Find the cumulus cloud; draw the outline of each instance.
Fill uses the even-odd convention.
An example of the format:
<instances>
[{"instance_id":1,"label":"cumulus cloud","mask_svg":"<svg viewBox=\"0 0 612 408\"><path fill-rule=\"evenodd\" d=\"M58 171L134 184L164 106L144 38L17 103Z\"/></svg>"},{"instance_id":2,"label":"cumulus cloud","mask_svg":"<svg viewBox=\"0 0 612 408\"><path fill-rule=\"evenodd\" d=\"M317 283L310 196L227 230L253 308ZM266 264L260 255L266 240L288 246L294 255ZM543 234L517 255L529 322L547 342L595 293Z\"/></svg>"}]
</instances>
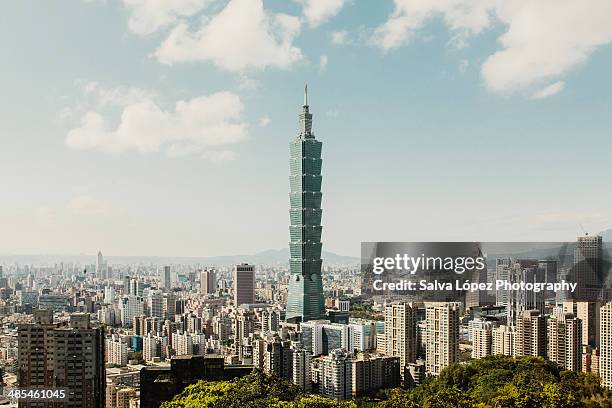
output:
<instances>
[{"instance_id":1,"label":"cumulus cloud","mask_svg":"<svg viewBox=\"0 0 612 408\"><path fill-rule=\"evenodd\" d=\"M508 93L524 88L538 85L545 81L559 78L586 60L596 48L612 42L612 2L605 0L576 1L572 0L542 0L536 1L505 1L498 9L498 16L509 28L499 39L502 49L490 56L482 66L482 74L489 89L495 92Z\"/></svg>"},{"instance_id":2,"label":"cumulus cloud","mask_svg":"<svg viewBox=\"0 0 612 408\"><path fill-rule=\"evenodd\" d=\"M90 98L90 100L97 108L116 107L120 107L144 101L157 99L157 94L154 92L135 87L128 87L120 86L109 88L105 88L95 81L76 81L80 87L83 94Z\"/></svg>"},{"instance_id":3,"label":"cumulus cloud","mask_svg":"<svg viewBox=\"0 0 612 408\"><path fill-rule=\"evenodd\" d=\"M151 99L145 99L123 106L118 125L112 126L107 117L96 111L89 111L83 114L80 125L69 131L66 138L66 144L72 149L92 149L115 153L134 151L145 153L164 151L168 156L175 157L190 154L201 154L208 149L234 144L247 139L247 125L240 120L244 105L239 96L230 92L219 92L210 95L196 97L189 100L176 102L174 109L164 109Z\"/></svg>"},{"instance_id":4,"label":"cumulus cloud","mask_svg":"<svg viewBox=\"0 0 612 408\"><path fill-rule=\"evenodd\" d=\"M110 208L108 204L93 197L88 195L80 195L72 198L67 204L67 208L77 214L82 215L104 215L110 213Z\"/></svg>"},{"instance_id":5,"label":"cumulus cloud","mask_svg":"<svg viewBox=\"0 0 612 408\"><path fill-rule=\"evenodd\" d=\"M179 23L153 54L159 61L165 64L194 61L210 61L219 67L230 71L239 72L249 68L261 69L269 67L287 68L303 58L301 50L292 43L300 31L301 25L299 17L278 13L270 13L264 10L263 0L232 0L217 14L208 19L204 19L196 31L192 31L186 23Z\"/></svg>"},{"instance_id":6,"label":"cumulus cloud","mask_svg":"<svg viewBox=\"0 0 612 408\"><path fill-rule=\"evenodd\" d=\"M347 2L347 0L295 0L302 4L304 16L311 27L316 27L326 22L330 19L338 14L342 8Z\"/></svg>"},{"instance_id":7,"label":"cumulus cloud","mask_svg":"<svg viewBox=\"0 0 612 408\"><path fill-rule=\"evenodd\" d=\"M562 90L563 86L560 78L588 58L596 48L612 42L612 2L605 0L576 1L572 0L436 0L428 1L406 0L394 0L395 8L388 20L376 29L373 38L374 43L385 51L393 50L409 42L427 23L435 18L442 18L452 35L455 44L463 45L468 38L499 25L505 27L505 31L498 40L502 48L487 58L481 68L481 74L488 89L494 93L506 94L540 87L547 82L558 81L542 95L549 96Z\"/></svg>"},{"instance_id":8,"label":"cumulus cloud","mask_svg":"<svg viewBox=\"0 0 612 408\"><path fill-rule=\"evenodd\" d=\"M176 22L180 18L194 15L216 0L121 0L130 14L128 21L128 26L131 31L140 35L146 35L168 26Z\"/></svg>"},{"instance_id":9,"label":"cumulus cloud","mask_svg":"<svg viewBox=\"0 0 612 408\"><path fill-rule=\"evenodd\" d=\"M496 0L433 0L429 1L407 0L394 0L395 6L393 13L385 23L376 29L373 40L378 45L385 51L393 50L409 42L417 31L423 28L425 24L434 18L441 17L457 39L462 39L479 33L491 25L491 13L495 8Z\"/></svg>"},{"instance_id":10,"label":"cumulus cloud","mask_svg":"<svg viewBox=\"0 0 612 408\"><path fill-rule=\"evenodd\" d=\"M549 97L558 93L562 91L565 85L564 81L559 81L550 85L543 88L543 89L539 90L532 95L532 99L543 99Z\"/></svg>"}]
</instances>

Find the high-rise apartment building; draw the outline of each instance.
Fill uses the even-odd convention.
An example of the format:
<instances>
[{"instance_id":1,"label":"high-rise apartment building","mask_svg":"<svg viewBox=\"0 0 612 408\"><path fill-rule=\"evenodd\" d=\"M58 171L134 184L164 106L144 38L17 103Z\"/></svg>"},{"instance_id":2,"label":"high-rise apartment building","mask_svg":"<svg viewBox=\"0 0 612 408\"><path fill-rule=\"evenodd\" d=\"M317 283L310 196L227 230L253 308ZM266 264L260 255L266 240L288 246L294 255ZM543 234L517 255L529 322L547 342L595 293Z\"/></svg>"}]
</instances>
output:
<instances>
[{"instance_id":1,"label":"high-rise apartment building","mask_svg":"<svg viewBox=\"0 0 612 408\"><path fill-rule=\"evenodd\" d=\"M322 396L335 399L350 399L353 393L352 385L353 383L352 369L353 367L352 362L353 358L352 354L342 349L332 350L329 355L319 357L320 377L319 392Z\"/></svg>"},{"instance_id":2,"label":"high-rise apartment building","mask_svg":"<svg viewBox=\"0 0 612 408\"><path fill-rule=\"evenodd\" d=\"M299 119L299 134L290 146L290 241L289 245L290 257L290 280L288 286L286 321L295 322L321 319L325 315L321 270L322 263L321 254L322 247L321 238L321 201L322 197L321 188L322 179L321 172L322 161L321 156L322 143L316 140L312 128L312 115L309 111L308 98L306 88L304 104Z\"/></svg>"},{"instance_id":3,"label":"high-rise apartment building","mask_svg":"<svg viewBox=\"0 0 612 408\"><path fill-rule=\"evenodd\" d=\"M289 340L281 340L281 338L275 335L273 336L266 336L265 338L255 340L253 347L253 358L255 367L261 369L265 372L274 374L278 377L293 380L293 357L294 351ZM298 368L304 370L303 366Z\"/></svg>"},{"instance_id":4,"label":"high-rise apartment building","mask_svg":"<svg viewBox=\"0 0 612 408\"><path fill-rule=\"evenodd\" d=\"M546 357L546 317L538 310L527 310L518 314L516 321L516 329L514 341L514 355L519 356Z\"/></svg>"},{"instance_id":5,"label":"high-rise apartment building","mask_svg":"<svg viewBox=\"0 0 612 408\"><path fill-rule=\"evenodd\" d=\"M254 332L255 323L256 319L255 314L251 311L239 309L238 313L234 320L234 342L238 357L241 362L244 356L243 340L248 338L250 334Z\"/></svg>"},{"instance_id":6,"label":"high-rise apartment building","mask_svg":"<svg viewBox=\"0 0 612 408\"><path fill-rule=\"evenodd\" d=\"M572 371L580 371L582 347L581 346L581 320L577 318L571 313L560 313L550 317L547 322L547 358L552 361L557 363L561 368Z\"/></svg>"},{"instance_id":7,"label":"high-rise apartment building","mask_svg":"<svg viewBox=\"0 0 612 408\"><path fill-rule=\"evenodd\" d=\"M251 304L255 303L255 266L245 263L236 266L234 270L233 282L234 296L234 305L237 307L243 304Z\"/></svg>"},{"instance_id":8,"label":"high-rise apartment building","mask_svg":"<svg viewBox=\"0 0 612 408\"><path fill-rule=\"evenodd\" d=\"M600 344L599 365L599 374L602 386L608 389L612 389L612 302L608 302L603 305L600 310L600 335L599 340Z\"/></svg>"},{"instance_id":9,"label":"high-rise apartment building","mask_svg":"<svg viewBox=\"0 0 612 408\"><path fill-rule=\"evenodd\" d=\"M293 351L292 361L293 367L292 372L293 382L302 388L306 393L310 393L312 390L312 382L311 365L312 355L310 351L302 347L296 346Z\"/></svg>"},{"instance_id":10,"label":"high-rise apartment building","mask_svg":"<svg viewBox=\"0 0 612 408\"><path fill-rule=\"evenodd\" d=\"M470 335L472 342L472 358L477 359L481 359L492 354L493 336L493 329L498 326L497 322L480 319L474 319L470 324Z\"/></svg>"},{"instance_id":11,"label":"high-rise apartment building","mask_svg":"<svg viewBox=\"0 0 612 408\"><path fill-rule=\"evenodd\" d=\"M581 345L588 345L595 348L599 347L600 314L601 304L600 302L594 302L578 301L576 304L576 317L582 321L582 326Z\"/></svg>"},{"instance_id":12,"label":"high-rise apartment building","mask_svg":"<svg viewBox=\"0 0 612 408\"><path fill-rule=\"evenodd\" d=\"M68 390L66 399L60 403L47 401L20 401L20 407L64 407L103 408L105 400L104 330L100 328L91 328L88 314L71 314L69 326L54 325L51 312L44 310L37 310L33 324L20 325L18 332L18 384L20 388L40 387L49 388L63 388Z\"/></svg>"},{"instance_id":13,"label":"high-rise apartment building","mask_svg":"<svg viewBox=\"0 0 612 408\"><path fill-rule=\"evenodd\" d=\"M352 361L352 393L354 397L366 395L371 395L379 389L389 389L398 387L401 381L400 372L400 358L391 356L379 355L372 355L368 353L359 353Z\"/></svg>"},{"instance_id":14,"label":"high-rise apartment building","mask_svg":"<svg viewBox=\"0 0 612 408\"><path fill-rule=\"evenodd\" d=\"M515 326L500 325L500 326L492 329L492 338L491 355L499 355L514 356Z\"/></svg>"},{"instance_id":15,"label":"high-rise apartment building","mask_svg":"<svg viewBox=\"0 0 612 408\"><path fill-rule=\"evenodd\" d=\"M385 305L385 315L384 336L385 354L389 356L397 356L400 360L400 371L403 376L406 367L411 363L416 362L416 320L417 308L415 304L409 303L394 303Z\"/></svg>"},{"instance_id":16,"label":"high-rise apartment building","mask_svg":"<svg viewBox=\"0 0 612 408\"><path fill-rule=\"evenodd\" d=\"M143 336L143 359L148 362L152 361L157 358L162 360L166 358L167 354L166 352L168 344L168 337L155 335L152 332L147 335Z\"/></svg>"},{"instance_id":17,"label":"high-rise apartment building","mask_svg":"<svg viewBox=\"0 0 612 408\"><path fill-rule=\"evenodd\" d=\"M117 334L113 334L112 336L105 339L105 350L106 362L110 364L121 366L125 366L128 361L128 346L126 341Z\"/></svg>"},{"instance_id":18,"label":"high-rise apartment building","mask_svg":"<svg viewBox=\"0 0 612 408\"><path fill-rule=\"evenodd\" d=\"M442 305L426 307L426 368L427 372L434 375L438 375L444 368L458 361L459 352L458 348L459 338L459 310L456 304L446 304Z\"/></svg>"}]
</instances>

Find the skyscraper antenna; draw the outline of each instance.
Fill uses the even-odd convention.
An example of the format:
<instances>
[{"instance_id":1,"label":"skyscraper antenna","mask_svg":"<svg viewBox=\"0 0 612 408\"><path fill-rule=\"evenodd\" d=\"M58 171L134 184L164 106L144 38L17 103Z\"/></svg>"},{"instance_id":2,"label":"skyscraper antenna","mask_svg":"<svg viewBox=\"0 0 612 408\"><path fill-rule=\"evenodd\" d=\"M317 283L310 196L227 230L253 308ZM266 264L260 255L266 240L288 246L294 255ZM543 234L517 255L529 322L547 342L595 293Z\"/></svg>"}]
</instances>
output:
<instances>
[{"instance_id":1,"label":"skyscraper antenna","mask_svg":"<svg viewBox=\"0 0 612 408\"><path fill-rule=\"evenodd\" d=\"M307 84L305 84L305 88L304 101L304 106L308 106L308 91Z\"/></svg>"}]
</instances>

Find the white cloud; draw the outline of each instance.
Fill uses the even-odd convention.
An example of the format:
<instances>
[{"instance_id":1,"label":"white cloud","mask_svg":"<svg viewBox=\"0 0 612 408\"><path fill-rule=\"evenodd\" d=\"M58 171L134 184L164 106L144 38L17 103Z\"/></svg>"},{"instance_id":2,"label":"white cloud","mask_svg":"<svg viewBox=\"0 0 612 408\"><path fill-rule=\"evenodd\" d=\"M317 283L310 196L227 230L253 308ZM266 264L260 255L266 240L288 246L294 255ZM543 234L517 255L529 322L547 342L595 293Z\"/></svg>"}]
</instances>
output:
<instances>
[{"instance_id":1,"label":"white cloud","mask_svg":"<svg viewBox=\"0 0 612 408\"><path fill-rule=\"evenodd\" d=\"M129 29L133 32L140 35L146 35L168 26L174 23L180 18L194 15L216 0L121 0L130 13L128 24Z\"/></svg>"},{"instance_id":2,"label":"white cloud","mask_svg":"<svg viewBox=\"0 0 612 408\"><path fill-rule=\"evenodd\" d=\"M394 0L395 8L389 19L382 25L376 29L373 40L376 44L386 51L398 48L410 41L415 33L422 28L427 22L436 17L441 17L455 36L456 41L463 42L466 37L480 33L491 25L491 14L498 0Z\"/></svg>"},{"instance_id":3,"label":"white cloud","mask_svg":"<svg viewBox=\"0 0 612 408\"><path fill-rule=\"evenodd\" d=\"M348 32L343 30L344 31L338 31L332 32L331 37L332 35L332 44L337 45L343 45L347 44L348 40Z\"/></svg>"},{"instance_id":4,"label":"white cloud","mask_svg":"<svg viewBox=\"0 0 612 408\"><path fill-rule=\"evenodd\" d=\"M303 5L303 12L306 19L311 27L316 27L326 22L330 19L338 14L342 8L347 2L347 0L295 0Z\"/></svg>"},{"instance_id":5,"label":"white cloud","mask_svg":"<svg viewBox=\"0 0 612 408\"><path fill-rule=\"evenodd\" d=\"M501 49L488 57L481 68L481 74L488 89L494 93L507 94L540 87L547 82L558 81L572 69L586 60L596 48L612 42L612 2L608 0L577 1L573 0L458 0L394 0L395 8L388 20L376 30L372 39L383 51L390 51L407 43L429 22L438 17L442 18L453 36L453 42L457 45L464 45L467 39L499 24L507 28L499 40ZM558 84L547 91L560 91L563 86Z\"/></svg>"},{"instance_id":6,"label":"white cloud","mask_svg":"<svg viewBox=\"0 0 612 408\"><path fill-rule=\"evenodd\" d=\"M328 58L326 55L322 55L320 56L319 67L320 71L324 71L326 69L328 62Z\"/></svg>"},{"instance_id":7,"label":"white cloud","mask_svg":"<svg viewBox=\"0 0 612 408\"><path fill-rule=\"evenodd\" d=\"M543 99L551 96L556 94L560 92L564 89L565 83L562 81L558 81L532 94L532 99Z\"/></svg>"},{"instance_id":8,"label":"white cloud","mask_svg":"<svg viewBox=\"0 0 612 408\"><path fill-rule=\"evenodd\" d=\"M211 18L203 21L197 31L192 32L185 23L178 24L154 53L158 60L165 64L194 61L210 61L221 68L231 71L239 72L249 68L263 69L268 67L287 68L303 58L301 50L293 45L293 41L300 31L301 25L298 17L277 13L265 12L262 0L230 0L226 7Z\"/></svg>"},{"instance_id":9,"label":"white cloud","mask_svg":"<svg viewBox=\"0 0 612 408\"><path fill-rule=\"evenodd\" d=\"M264 127L268 126L271 122L271 120L269 116L268 115L264 115L259 119L259 123L258 121L260 127Z\"/></svg>"},{"instance_id":10,"label":"white cloud","mask_svg":"<svg viewBox=\"0 0 612 408\"><path fill-rule=\"evenodd\" d=\"M557 79L586 60L597 47L612 42L612 2L608 0L577 1L573 0L540 0L535 2L523 0L505 1L503 7L499 7L498 16L508 26L508 30L499 39L503 48L488 58L482 66L482 74L490 91L502 93L509 93L519 89L540 85L544 81Z\"/></svg>"},{"instance_id":11,"label":"white cloud","mask_svg":"<svg viewBox=\"0 0 612 408\"><path fill-rule=\"evenodd\" d=\"M112 127L106 117L95 111L88 111L82 116L80 126L69 131L65 143L72 149L93 149L115 153L133 150L145 153L161 151L172 157L188 154L201 153L206 149L240 142L247 139L247 125L240 120L244 105L238 95L228 92L220 92L205 96L201 96L185 101L177 101L173 110L163 110L154 100L147 99L127 105L123 108L117 127Z\"/></svg>"},{"instance_id":12,"label":"white cloud","mask_svg":"<svg viewBox=\"0 0 612 408\"><path fill-rule=\"evenodd\" d=\"M119 86L111 88L102 87L97 81L77 81L77 85L79 85L83 94L90 97L93 103L97 108L116 107L121 107L140 102L157 99L157 94L153 92L134 87L127 87Z\"/></svg>"},{"instance_id":13,"label":"white cloud","mask_svg":"<svg viewBox=\"0 0 612 408\"><path fill-rule=\"evenodd\" d=\"M88 195L80 195L72 198L67 204L67 208L77 214L84 215L104 215L110 213L110 208L108 204L93 197Z\"/></svg>"}]
</instances>

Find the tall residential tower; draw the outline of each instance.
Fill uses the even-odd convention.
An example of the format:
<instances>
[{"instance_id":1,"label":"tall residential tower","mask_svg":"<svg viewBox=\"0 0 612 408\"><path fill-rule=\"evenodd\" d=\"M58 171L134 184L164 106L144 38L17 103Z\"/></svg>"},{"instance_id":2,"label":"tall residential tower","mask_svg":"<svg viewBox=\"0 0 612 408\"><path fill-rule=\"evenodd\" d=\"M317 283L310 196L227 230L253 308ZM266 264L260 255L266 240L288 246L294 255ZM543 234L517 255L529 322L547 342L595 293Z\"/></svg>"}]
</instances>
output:
<instances>
[{"instance_id":1,"label":"tall residential tower","mask_svg":"<svg viewBox=\"0 0 612 408\"><path fill-rule=\"evenodd\" d=\"M322 244L321 239L321 197L322 167L321 153L322 143L316 140L312 128L312 115L309 111L307 88L305 88L305 97L302 112L299 116L299 133L290 146L290 268L291 276L288 288L288 296L286 320L292 322L304 321L323 318L324 314L324 304L321 271L322 262L321 255Z\"/></svg>"}]
</instances>

